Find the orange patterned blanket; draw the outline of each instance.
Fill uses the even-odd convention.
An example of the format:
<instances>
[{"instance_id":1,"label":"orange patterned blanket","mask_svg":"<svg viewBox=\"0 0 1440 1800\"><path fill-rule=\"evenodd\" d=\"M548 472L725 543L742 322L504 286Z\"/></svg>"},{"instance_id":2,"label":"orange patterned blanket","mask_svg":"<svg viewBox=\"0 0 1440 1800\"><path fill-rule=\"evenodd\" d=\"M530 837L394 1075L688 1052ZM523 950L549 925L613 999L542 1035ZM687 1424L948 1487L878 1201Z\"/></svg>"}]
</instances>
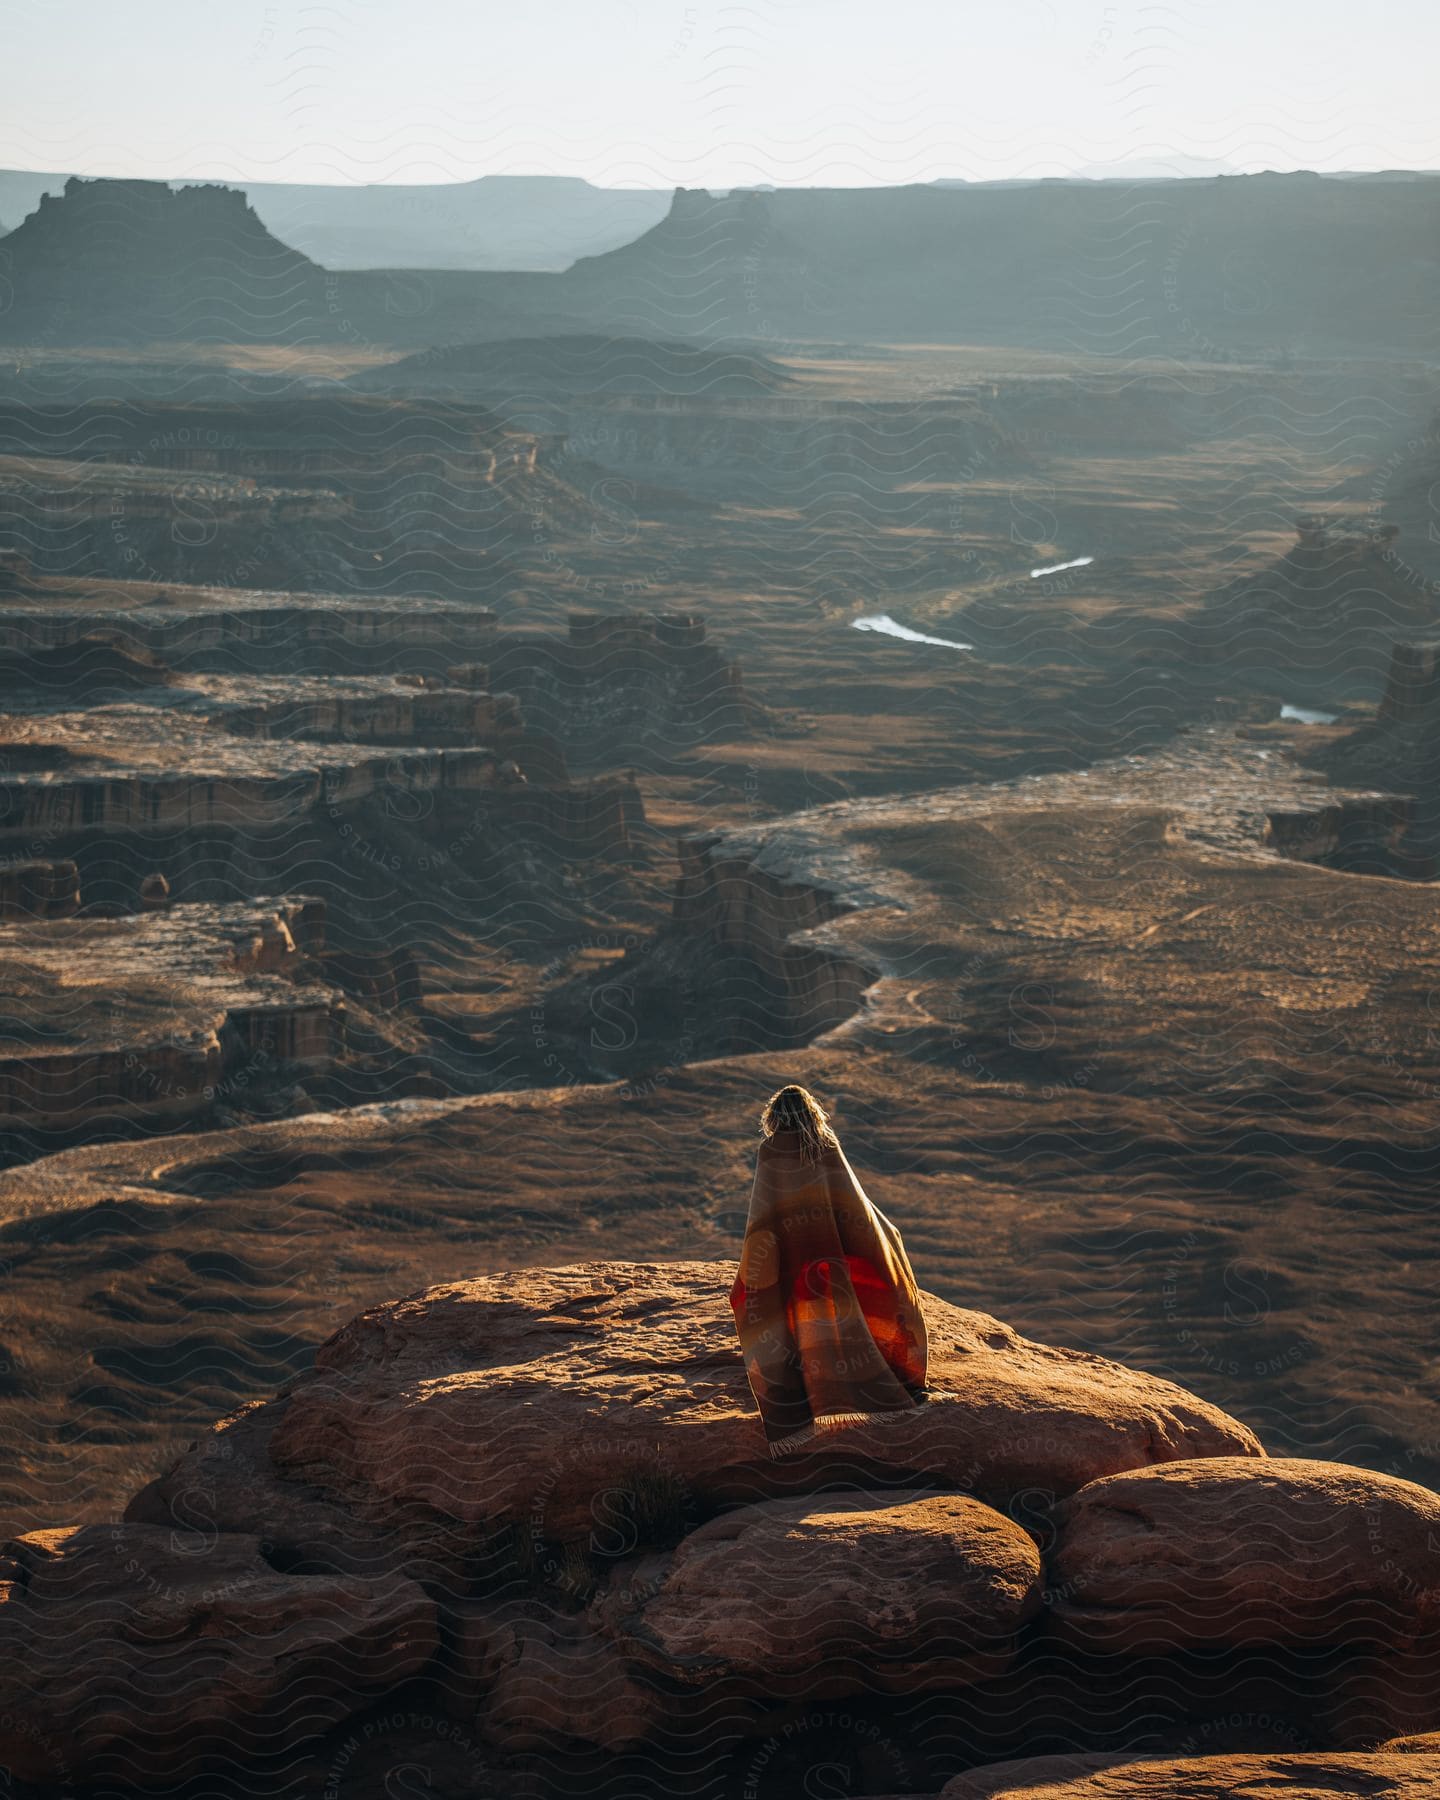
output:
<instances>
[{"instance_id":1,"label":"orange patterned blanket","mask_svg":"<svg viewBox=\"0 0 1440 1800\"><path fill-rule=\"evenodd\" d=\"M838 1144L825 1148L817 1162L801 1157L799 1133L781 1130L760 1145L740 1269L730 1297L750 1381L774 1455L800 1447L827 1429L913 1408L927 1376L927 1336L917 1286L898 1231L869 1200Z\"/></svg>"}]
</instances>

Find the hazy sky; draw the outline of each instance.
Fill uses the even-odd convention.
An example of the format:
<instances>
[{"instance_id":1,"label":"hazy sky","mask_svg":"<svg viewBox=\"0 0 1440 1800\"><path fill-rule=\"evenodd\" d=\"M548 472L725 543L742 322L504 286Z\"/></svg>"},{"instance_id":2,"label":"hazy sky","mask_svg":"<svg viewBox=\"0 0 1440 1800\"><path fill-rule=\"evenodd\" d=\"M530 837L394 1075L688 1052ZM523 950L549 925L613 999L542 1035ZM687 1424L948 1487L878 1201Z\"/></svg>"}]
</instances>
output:
<instances>
[{"instance_id":1,"label":"hazy sky","mask_svg":"<svg viewBox=\"0 0 1440 1800\"><path fill-rule=\"evenodd\" d=\"M5 101L0 110L0 166L99 174L311 181L437 181L495 173L568 173L611 185L858 184L1054 175L1122 163L1288 168L1440 167L1440 110L1434 103L1440 8L1425 0L1203 0L1107 5L1088 0L696 0L343 0L313 4L258 4L253 0L10 0L4 37Z\"/></svg>"}]
</instances>

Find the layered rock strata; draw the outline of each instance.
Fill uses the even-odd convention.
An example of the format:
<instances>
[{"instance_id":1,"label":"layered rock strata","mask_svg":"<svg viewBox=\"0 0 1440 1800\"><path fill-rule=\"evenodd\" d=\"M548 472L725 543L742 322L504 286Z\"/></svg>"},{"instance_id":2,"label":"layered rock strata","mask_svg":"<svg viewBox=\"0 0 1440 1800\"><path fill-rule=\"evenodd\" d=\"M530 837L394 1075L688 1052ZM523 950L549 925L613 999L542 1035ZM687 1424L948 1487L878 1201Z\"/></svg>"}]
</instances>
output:
<instances>
[{"instance_id":1,"label":"layered rock strata","mask_svg":"<svg viewBox=\"0 0 1440 1800\"><path fill-rule=\"evenodd\" d=\"M8 1013L0 1054L0 1131L61 1130L143 1121L153 1127L197 1117L234 1080L263 1086L293 1067L327 1068L344 1044L344 1001L335 988L317 977L316 957L324 950L324 907L313 899L289 898L245 904L163 906L127 917L64 917L0 925L0 972Z\"/></svg>"},{"instance_id":2,"label":"layered rock strata","mask_svg":"<svg viewBox=\"0 0 1440 1800\"><path fill-rule=\"evenodd\" d=\"M395 599L267 590L244 586L209 587L121 580L100 590L93 605L74 605L71 584L25 583L25 591L7 595L7 607L0 614L0 646L21 654L74 643L103 624L173 666L330 675L336 672L435 665L437 671L458 658L487 656L495 645L498 623L494 613L482 607L415 597Z\"/></svg>"},{"instance_id":3,"label":"layered rock strata","mask_svg":"<svg viewBox=\"0 0 1440 1800\"><path fill-rule=\"evenodd\" d=\"M578 786L515 783L503 765L514 761L514 747L503 734L495 746L410 745L403 755L378 754L364 742L335 741L322 750L300 739L238 735L220 718L182 708L125 704L86 713L11 714L0 719L0 749L7 751L11 769L0 773L0 840L24 846L104 833L147 835L276 830L306 815L334 821L366 802L379 802L402 820L460 806L467 827L479 802L494 819L553 834L584 852L626 846L632 826L644 816L633 781L615 779ZM541 739L534 743L539 775L564 767ZM373 714L377 737L407 702L392 699ZM315 717L323 722L327 709L318 701Z\"/></svg>"}]
</instances>

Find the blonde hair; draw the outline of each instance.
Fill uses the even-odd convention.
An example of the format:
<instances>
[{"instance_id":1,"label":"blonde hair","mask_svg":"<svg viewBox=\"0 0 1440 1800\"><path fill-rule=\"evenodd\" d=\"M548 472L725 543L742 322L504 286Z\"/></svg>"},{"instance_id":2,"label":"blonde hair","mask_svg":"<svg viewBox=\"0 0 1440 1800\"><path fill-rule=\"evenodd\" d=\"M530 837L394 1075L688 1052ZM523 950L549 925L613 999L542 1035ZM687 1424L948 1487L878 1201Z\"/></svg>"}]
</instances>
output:
<instances>
[{"instance_id":1,"label":"blonde hair","mask_svg":"<svg viewBox=\"0 0 1440 1800\"><path fill-rule=\"evenodd\" d=\"M839 1145L823 1106L805 1087L792 1084L781 1088L770 1097L761 1113L760 1130L763 1138L768 1139L780 1130L793 1130L799 1133L801 1156L807 1162L818 1161L824 1150Z\"/></svg>"}]
</instances>

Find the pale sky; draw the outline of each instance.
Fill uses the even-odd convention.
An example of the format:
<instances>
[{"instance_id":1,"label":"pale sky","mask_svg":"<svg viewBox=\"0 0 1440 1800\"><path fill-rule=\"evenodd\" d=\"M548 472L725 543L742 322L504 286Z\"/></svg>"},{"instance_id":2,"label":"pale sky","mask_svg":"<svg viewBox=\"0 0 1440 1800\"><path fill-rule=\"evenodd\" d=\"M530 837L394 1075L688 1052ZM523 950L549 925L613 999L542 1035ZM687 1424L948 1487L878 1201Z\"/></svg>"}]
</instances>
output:
<instances>
[{"instance_id":1,"label":"pale sky","mask_svg":"<svg viewBox=\"0 0 1440 1800\"><path fill-rule=\"evenodd\" d=\"M1428 0L1193 0L1107 5L1088 0L592 0L330 0L310 5L239 0L10 0L4 34L5 98L0 110L0 166L101 175L329 182L466 180L488 173L572 174L615 186L847 185L1057 175L1123 164L1286 169L1440 168L1440 108L1434 104L1440 8Z\"/></svg>"}]
</instances>

